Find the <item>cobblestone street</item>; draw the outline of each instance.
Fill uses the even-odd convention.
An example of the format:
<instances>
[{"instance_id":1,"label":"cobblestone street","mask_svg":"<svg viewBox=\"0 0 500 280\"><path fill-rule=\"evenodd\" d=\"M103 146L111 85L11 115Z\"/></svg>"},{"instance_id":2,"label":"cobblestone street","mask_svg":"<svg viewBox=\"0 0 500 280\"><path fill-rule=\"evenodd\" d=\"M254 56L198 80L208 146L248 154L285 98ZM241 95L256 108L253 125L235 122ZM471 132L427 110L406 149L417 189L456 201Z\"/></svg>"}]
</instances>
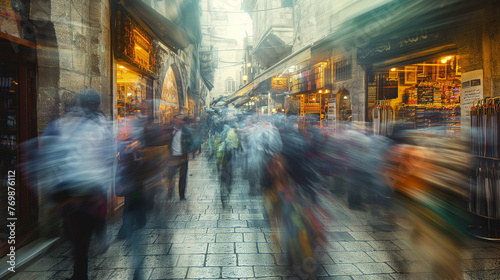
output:
<instances>
[{"instance_id":1,"label":"cobblestone street","mask_svg":"<svg viewBox=\"0 0 500 280\"><path fill-rule=\"evenodd\" d=\"M198 279L202 278L269 279L300 279L300 273L288 267L286 257L273 239L273 229L269 226L261 195L250 196L247 182L242 179L241 170L237 169L228 208L223 209L220 199L215 164L201 156L190 162L188 173L187 201L179 201L178 194L172 203L164 204L165 193L158 194L155 208L148 218L147 226L138 232L138 246L130 246L129 241L115 239L121 223L120 217L108 225L113 241L107 253L98 256L91 252L89 268L90 279L132 279L134 274L133 263L140 263L142 278L147 279ZM319 253L314 266L320 279L405 279L406 272L412 272L410 279L431 279L426 266L416 258L404 241L404 222L397 218L395 227L378 217L388 217L382 212L374 216L375 209L370 207L367 211L351 211L345 205L345 197L334 198L333 219L323 220L331 246L325 251ZM66 279L72 276L71 245L64 240L61 245L28 266L15 273L11 279L21 280L30 279ZM463 266L465 279L500 279L500 247L497 243L485 242L474 239L468 245L470 250Z\"/></svg>"}]
</instances>

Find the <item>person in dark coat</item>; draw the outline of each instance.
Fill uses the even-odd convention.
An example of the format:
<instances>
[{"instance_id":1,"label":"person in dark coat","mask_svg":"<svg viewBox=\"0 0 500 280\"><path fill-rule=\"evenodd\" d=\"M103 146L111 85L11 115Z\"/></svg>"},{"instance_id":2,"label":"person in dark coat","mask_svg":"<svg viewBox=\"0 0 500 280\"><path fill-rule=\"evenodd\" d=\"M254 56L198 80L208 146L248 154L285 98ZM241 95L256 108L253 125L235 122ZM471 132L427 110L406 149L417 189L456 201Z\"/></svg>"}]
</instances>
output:
<instances>
[{"instance_id":1,"label":"person in dark coat","mask_svg":"<svg viewBox=\"0 0 500 280\"><path fill-rule=\"evenodd\" d=\"M193 138L191 130L187 125L187 117L182 114L174 115L174 125L168 128L166 132L167 142L170 148L170 153L171 155L168 161L168 194L169 198L172 197L174 185L173 179L178 169L180 169L179 174L179 196L181 200L185 200L185 193L187 180L188 162L188 154L192 153L194 144L193 143Z\"/></svg>"},{"instance_id":2,"label":"person in dark coat","mask_svg":"<svg viewBox=\"0 0 500 280\"><path fill-rule=\"evenodd\" d=\"M48 170L57 170L59 181L54 183L50 189L51 199L56 203L62 218L65 231L74 246L74 267L72 279L88 279L88 256L91 238L94 232L100 244L99 252L105 252L108 248L106 230L107 191L111 182L112 153L114 141L106 124L106 118L99 109L100 103L100 94L94 90L88 89L83 91L78 96L80 107L72 106L66 113L64 117L49 125L40 138L39 165L47 167L45 170L41 167L40 178L44 178L44 175L55 177ZM56 165L55 169L50 167L51 164Z\"/></svg>"}]
</instances>

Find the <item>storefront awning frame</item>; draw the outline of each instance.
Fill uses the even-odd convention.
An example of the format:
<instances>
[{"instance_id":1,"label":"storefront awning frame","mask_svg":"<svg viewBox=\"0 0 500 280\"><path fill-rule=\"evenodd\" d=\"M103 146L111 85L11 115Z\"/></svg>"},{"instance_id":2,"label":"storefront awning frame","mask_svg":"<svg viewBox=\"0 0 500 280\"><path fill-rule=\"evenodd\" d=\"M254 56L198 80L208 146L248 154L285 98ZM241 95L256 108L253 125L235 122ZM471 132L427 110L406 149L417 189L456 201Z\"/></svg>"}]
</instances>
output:
<instances>
[{"instance_id":1,"label":"storefront awning frame","mask_svg":"<svg viewBox=\"0 0 500 280\"><path fill-rule=\"evenodd\" d=\"M225 100L225 104L228 104L239 98L249 94L254 88L254 82L252 81L243 87L239 89Z\"/></svg>"},{"instance_id":2,"label":"storefront awning frame","mask_svg":"<svg viewBox=\"0 0 500 280\"><path fill-rule=\"evenodd\" d=\"M176 52L180 49L184 49L194 42L194 38L188 35L184 30L168 19L140 0L123 0L119 2L125 9L129 13L137 20L142 23L165 45Z\"/></svg>"},{"instance_id":3,"label":"storefront awning frame","mask_svg":"<svg viewBox=\"0 0 500 280\"><path fill-rule=\"evenodd\" d=\"M279 75L283 73L289 68L297 65L311 58L311 49L312 45L309 45L290 55L285 58L266 70L254 79L253 84L257 85L274 76Z\"/></svg>"}]
</instances>

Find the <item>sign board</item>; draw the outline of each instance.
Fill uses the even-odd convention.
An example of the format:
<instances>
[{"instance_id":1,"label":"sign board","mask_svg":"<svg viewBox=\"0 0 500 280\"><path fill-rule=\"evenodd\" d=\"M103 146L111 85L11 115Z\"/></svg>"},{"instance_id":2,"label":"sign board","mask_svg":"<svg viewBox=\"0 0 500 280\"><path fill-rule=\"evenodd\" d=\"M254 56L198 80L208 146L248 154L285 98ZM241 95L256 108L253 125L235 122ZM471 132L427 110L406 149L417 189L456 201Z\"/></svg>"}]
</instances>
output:
<instances>
[{"instance_id":1,"label":"sign board","mask_svg":"<svg viewBox=\"0 0 500 280\"><path fill-rule=\"evenodd\" d=\"M286 77L280 78L282 77L275 77L277 78L272 78L271 83L272 90L276 92L284 92L288 91L287 80L287 78Z\"/></svg>"},{"instance_id":2,"label":"sign board","mask_svg":"<svg viewBox=\"0 0 500 280\"><path fill-rule=\"evenodd\" d=\"M336 105L337 98L337 94L332 94L328 99L329 103L328 104L328 113L327 117L328 121L336 121L337 116L336 115L337 103Z\"/></svg>"},{"instance_id":3,"label":"sign board","mask_svg":"<svg viewBox=\"0 0 500 280\"><path fill-rule=\"evenodd\" d=\"M472 101L483 98L483 69L469 72L462 73L461 103L461 128L470 127L470 112L472 105Z\"/></svg>"}]
</instances>

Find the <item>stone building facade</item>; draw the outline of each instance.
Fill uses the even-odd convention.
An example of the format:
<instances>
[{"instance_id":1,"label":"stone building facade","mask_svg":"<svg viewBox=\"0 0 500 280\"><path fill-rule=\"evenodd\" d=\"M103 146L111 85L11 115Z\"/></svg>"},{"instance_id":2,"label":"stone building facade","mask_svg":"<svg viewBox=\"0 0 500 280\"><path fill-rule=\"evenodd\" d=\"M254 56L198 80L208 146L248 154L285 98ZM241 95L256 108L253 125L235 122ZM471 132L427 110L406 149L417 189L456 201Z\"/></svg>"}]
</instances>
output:
<instances>
[{"instance_id":1,"label":"stone building facade","mask_svg":"<svg viewBox=\"0 0 500 280\"><path fill-rule=\"evenodd\" d=\"M199 0L177 1L88 0L74 1L52 0L8 1L1 7L3 24L0 28L0 64L4 70L2 76L2 106L8 106L9 117L18 122L13 128L0 133L2 140L0 166L10 166L16 170L18 186L17 198L20 210L17 249L44 235L44 226L53 224L43 193L38 190L36 182L27 180L19 168L27 154L17 144L38 136L49 123L64 115L64 103L66 96L74 96L86 88L91 88L101 93L101 109L118 127L124 115L120 112L119 81L120 66L136 73L135 81L141 82L142 96L136 95L144 103L140 110L155 117L155 121L168 124L174 112L181 112L193 116L202 114L204 106L200 101L208 93L207 86L200 76L199 47L201 40ZM150 49L149 58L138 60L124 59L117 37L120 32L117 21L118 13L126 13L140 31L138 35L152 40L141 43ZM114 213L122 203L114 196L112 185L110 186L110 213ZM176 102L171 104L163 100L166 84L171 85ZM0 252L4 254L8 247L3 236L0 240ZM168 115L159 109L169 106ZM135 45L135 49L140 49L140 45ZM10 70L7 74L5 64ZM7 209L3 202L2 209ZM120 129L113 127L117 133ZM6 81L12 81L9 86Z\"/></svg>"}]
</instances>

